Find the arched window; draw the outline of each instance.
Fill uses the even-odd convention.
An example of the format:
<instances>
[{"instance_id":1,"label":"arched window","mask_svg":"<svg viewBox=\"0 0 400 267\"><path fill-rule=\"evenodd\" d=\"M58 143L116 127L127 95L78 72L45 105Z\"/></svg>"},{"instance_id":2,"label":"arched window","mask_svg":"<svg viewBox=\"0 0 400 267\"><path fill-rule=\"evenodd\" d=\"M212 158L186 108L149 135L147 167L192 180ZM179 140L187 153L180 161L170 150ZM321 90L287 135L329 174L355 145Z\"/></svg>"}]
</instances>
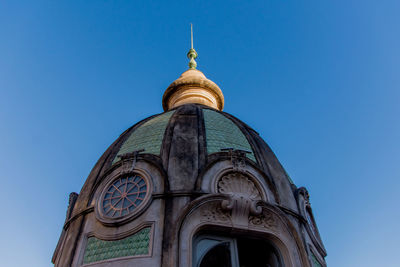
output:
<instances>
[{"instance_id":1,"label":"arched window","mask_svg":"<svg viewBox=\"0 0 400 267\"><path fill-rule=\"evenodd\" d=\"M280 256L276 248L269 242L264 240L240 237L225 237L206 235L201 235L194 239L193 267L279 267L283 266L281 262Z\"/></svg>"}]
</instances>

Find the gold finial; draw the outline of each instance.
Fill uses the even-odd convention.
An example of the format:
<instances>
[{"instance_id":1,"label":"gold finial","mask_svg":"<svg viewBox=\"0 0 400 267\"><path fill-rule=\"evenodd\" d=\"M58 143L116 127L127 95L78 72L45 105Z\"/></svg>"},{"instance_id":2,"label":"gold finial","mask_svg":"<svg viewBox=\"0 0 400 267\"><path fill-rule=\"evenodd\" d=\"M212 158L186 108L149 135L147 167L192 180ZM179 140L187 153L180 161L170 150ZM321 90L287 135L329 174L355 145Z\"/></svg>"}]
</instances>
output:
<instances>
[{"instance_id":1,"label":"gold finial","mask_svg":"<svg viewBox=\"0 0 400 267\"><path fill-rule=\"evenodd\" d=\"M187 57L190 59L189 64L189 69L196 69L197 65L196 61L194 60L199 56L193 47L193 27L191 22L191 47L188 53L187 52Z\"/></svg>"},{"instance_id":2,"label":"gold finial","mask_svg":"<svg viewBox=\"0 0 400 267\"><path fill-rule=\"evenodd\" d=\"M194 48L193 41L193 27L191 23L191 32L190 49L187 55L190 60L189 65L189 69L185 71L182 75L169 86L164 93L162 100L162 104L165 111L167 111L182 105L189 104L200 104L222 111L224 104L224 97L220 88L212 81L206 78L206 76L200 71L196 69L197 64L195 60L198 55Z\"/></svg>"}]
</instances>

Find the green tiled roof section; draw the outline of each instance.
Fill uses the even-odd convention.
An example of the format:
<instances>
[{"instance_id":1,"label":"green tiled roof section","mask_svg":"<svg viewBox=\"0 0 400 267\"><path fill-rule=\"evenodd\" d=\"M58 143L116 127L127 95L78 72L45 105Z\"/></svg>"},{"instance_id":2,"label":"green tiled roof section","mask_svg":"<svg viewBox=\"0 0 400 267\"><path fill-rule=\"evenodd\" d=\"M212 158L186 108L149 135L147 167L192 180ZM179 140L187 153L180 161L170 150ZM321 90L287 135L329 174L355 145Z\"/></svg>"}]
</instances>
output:
<instances>
[{"instance_id":1,"label":"green tiled roof section","mask_svg":"<svg viewBox=\"0 0 400 267\"><path fill-rule=\"evenodd\" d=\"M88 238L88 240L84 256L83 264L86 264L100 261L110 259L129 256L145 255L149 255L150 233L150 227L147 227L136 233L130 236L120 240L112 241L107 241L101 240L95 237Z\"/></svg>"},{"instance_id":2,"label":"green tiled roof section","mask_svg":"<svg viewBox=\"0 0 400 267\"><path fill-rule=\"evenodd\" d=\"M169 121L170 117L173 115L174 111L170 111L157 116L147 121L141 125L136 129L131 134L121 147L113 162L114 163L120 160L118 156L124 154L139 150L144 149L144 153L148 153L152 154L159 155L165 131Z\"/></svg>"},{"instance_id":3,"label":"green tiled roof section","mask_svg":"<svg viewBox=\"0 0 400 267\"><path fill-rule=\"evenodd\" d=\"M238 126L233 123L230 119L219 113L215 111L207 109L203 109L206 132L207 150L208 154L219 152L224 148L231 148L249 151L252 153L247 154L247 157L252 160L255 161L254 153L247 139Z\"/></svg>"},{"instance_id":4,"label":"green tiled roof section","mask_svg":"<svg viewBox=\"0 0 400 267\"><path fill-rule=\"evenodd\" d=\"M312 267L322 267L322 266L317 259L315 255L311 252L312 263Z\"/></svg>"}]
</instances>

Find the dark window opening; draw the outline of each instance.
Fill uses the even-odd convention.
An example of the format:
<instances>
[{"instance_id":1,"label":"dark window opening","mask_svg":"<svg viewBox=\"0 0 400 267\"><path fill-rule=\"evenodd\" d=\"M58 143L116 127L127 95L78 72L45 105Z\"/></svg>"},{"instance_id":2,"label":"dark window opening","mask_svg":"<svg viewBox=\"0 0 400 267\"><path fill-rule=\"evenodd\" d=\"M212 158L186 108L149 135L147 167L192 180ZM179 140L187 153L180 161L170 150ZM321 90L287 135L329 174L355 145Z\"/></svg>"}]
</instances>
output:
<instances>
[{"instance_id":1,"label":"dark window opening","mask_svg":"<svg viewBox=\"0 0 400 267\"><path fill-rule=\"evenodd\" d=\"M275 247L268 241L260 239L242 238L243 237L234 238L211 236L201 236L196 238L194 244L194 253L193 266L196 267L283 267L280 255Z\"/></svg>"},{"instance_id":2,"label":"dark window opening","mask_svg":"<svg viewBox=\"0 0 400 267\"><path fill-rule=\"evenodd\" d=\"M203 258L200 264L200 267L232 267L231 260L230 245L228 242L224 242L215 246L210 250L209 250Z\"/></svg>"},{"instance_id":3,"label":"dark window opening","mask_svg":"<svg viewBox=\"0 0 400 267\"><path fill-rule=\"evenodd\" d=\"M279 259L276 250L273 246L266 242L262 240L238 239L237 243L239 260L239 267L280 267Z\"/></svg>"}]
</instances>

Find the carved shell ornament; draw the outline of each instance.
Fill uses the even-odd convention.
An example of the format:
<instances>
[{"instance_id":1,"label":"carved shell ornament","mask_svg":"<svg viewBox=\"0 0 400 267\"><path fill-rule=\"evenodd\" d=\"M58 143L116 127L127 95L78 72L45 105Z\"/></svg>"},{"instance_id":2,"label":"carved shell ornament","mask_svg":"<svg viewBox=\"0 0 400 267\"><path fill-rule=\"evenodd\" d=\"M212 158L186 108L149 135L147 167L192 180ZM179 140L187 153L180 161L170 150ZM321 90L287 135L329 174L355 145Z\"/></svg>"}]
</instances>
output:
<instances>
[{"instance_id":1,"label":"carved shell ornament","mask_svg":"<svg viewBox=\"0 0 400 267\"><path fill-rule=\"evenodd\" d=\"M249 198L253 200L257 200L261 199L260 193L253 181L252 181L247 177L239 173L231 173L225 176L224 176L218 181L217 185L217 189L218 193L228 194L231 195L235 195L238 197L244 197Z\"/></svg>"},{"instance_id":2,"label":"carved shell ornament","mask_svg":"<svg viewBox=\"0 0 400 267\"><path fill-rule=\"evenodd\" d=\"M233 225L240 226L247 226L249 222L248 221L249 215L260 215L262 212L262 207L257 205L258 200L261 200L261 195L254 182L248 177L240 173L229 173L221 178L217 183L217 192L220 193L229 195L229 200L222 201L221 206L223 210L231 211L231 216Z\"/></svg>"}]
</instances>

